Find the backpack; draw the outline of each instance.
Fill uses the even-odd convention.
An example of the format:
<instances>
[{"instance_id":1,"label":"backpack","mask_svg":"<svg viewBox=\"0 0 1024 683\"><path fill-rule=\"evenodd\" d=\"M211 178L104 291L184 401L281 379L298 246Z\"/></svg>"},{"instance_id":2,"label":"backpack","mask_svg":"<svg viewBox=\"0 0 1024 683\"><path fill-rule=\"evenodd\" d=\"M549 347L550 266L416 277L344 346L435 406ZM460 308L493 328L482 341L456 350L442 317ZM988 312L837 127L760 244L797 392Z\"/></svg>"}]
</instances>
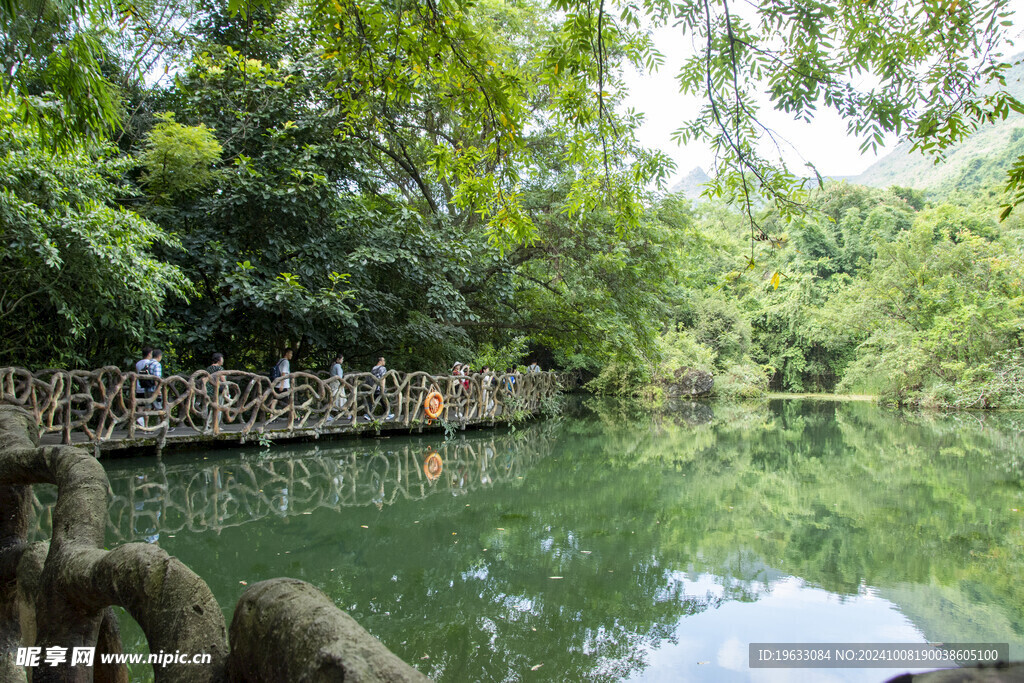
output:
<instances>
[{"instance_id":1,"label":"backpack","mask_svg":"<svg viewBox=\"0 0 1024 683\"><path fill-rule=\"evenodd\" d=\"M155 378L144 378L141 376L152 376L152 361L148 361L139 371L138 369L136 374L140 376L138 382L140 387L144 393L152 393L155 389L157 383Z\"/></svg>"},{"instance_id":2,"label":"backpack","mask_svg":"<svg viewBox=\"0 0 1024 683\"><path fill-rule=\"evenodd\" d=\"M282 373L280 367L281 361L279 360L271 369L268 374L271 381L272 382L281 377Z\"/></svg>"}]
</instances>

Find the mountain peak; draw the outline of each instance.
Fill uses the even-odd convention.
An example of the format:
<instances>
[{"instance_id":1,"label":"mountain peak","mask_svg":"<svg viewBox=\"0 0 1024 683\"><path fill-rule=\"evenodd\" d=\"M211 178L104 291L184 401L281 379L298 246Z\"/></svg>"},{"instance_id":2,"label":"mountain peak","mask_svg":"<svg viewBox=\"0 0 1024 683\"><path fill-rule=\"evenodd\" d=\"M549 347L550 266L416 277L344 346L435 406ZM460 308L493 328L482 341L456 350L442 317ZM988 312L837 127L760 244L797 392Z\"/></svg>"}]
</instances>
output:
<instances>
[{"instance_id":1,"label":"mountain peak","mask_svg":"<svg viewBox=\"0 0 1024 683\"><path fill-rule=\"evenodd\" d=\"M670 189L670 193L681 194L690 199L695 199L699 197L703 191L706 184L711 181L710 177L700 166L696 166L684 177Z\"/></svg>"}]
</instances>

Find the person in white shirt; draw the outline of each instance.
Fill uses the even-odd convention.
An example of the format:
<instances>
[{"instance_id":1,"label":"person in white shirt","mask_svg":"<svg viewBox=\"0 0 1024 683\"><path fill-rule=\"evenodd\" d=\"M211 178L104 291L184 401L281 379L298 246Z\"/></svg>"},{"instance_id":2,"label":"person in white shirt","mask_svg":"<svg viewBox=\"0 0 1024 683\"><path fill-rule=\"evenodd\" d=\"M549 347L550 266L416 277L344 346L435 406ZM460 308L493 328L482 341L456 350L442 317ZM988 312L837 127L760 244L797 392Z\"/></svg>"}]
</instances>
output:
<instances>
[{"instance_id":1,"label":"person in white shirt","mask_svg":"<svg viewBox=\"0 0 1024 683\"><path fill-rule=\"evenodd\" d=\"M344 359L344 355L338 354L330 368L329 374L331 379L337 378L337 381L332 383L332 393L334 397L334 408L339 411L344 407L347 397L342 380L344 376L342 363Z\"/></svg>"},{"instance_id":2,"label":"person in white shirt","mask_svg":"<svg viewBox=\"0 0 1024 683\"><path fill-rule=\"evenodd\" d=\"M286 348L282 357L278 362L277 367L280 375L283 379L280 381L279 386L283 391L287 391L290 387L291 379L286 376L290 373L290 361L293 356L293 348Z\"/></svg>"}]
</instances>

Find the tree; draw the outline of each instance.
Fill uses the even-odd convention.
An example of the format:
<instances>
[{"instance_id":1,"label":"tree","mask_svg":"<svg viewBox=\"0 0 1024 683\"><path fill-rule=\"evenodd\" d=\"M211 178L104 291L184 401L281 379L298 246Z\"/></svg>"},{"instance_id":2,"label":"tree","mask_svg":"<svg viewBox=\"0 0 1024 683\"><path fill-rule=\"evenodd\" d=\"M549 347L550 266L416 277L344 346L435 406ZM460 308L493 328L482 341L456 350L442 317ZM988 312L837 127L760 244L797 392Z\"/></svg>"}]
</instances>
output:
<instances>
[{"instance_id":1,"label":"tree","mask_svg":"<svg viewBox=\"0 0 1024 683\"><path fill-rule=\"evenodd\" d=\"M737 9L726 0L648 0L642 3L607 3L602 0L565 0L555 5L564 11L596 17L597 32L589 34L591 51L599 62L613 63L602 46L610 44L642 45L646 42L645 21L679 28L698 48L678 69L681 91L703 98L699 113L680 127L676 138L684 143L700 139L712 145L718 170L710 194L738 199L744 207L753 238L768 237L755 215L758 202L768 198L785 217L802 212L807 183L800 176L817 174L815 169L791 169L776 154L764 151L784 144L760 119L762 92L771 107L810 122L819 108L832 108L846 120L849 133L860 138L864 149L877 148L887 135L900 135L922 151L939 153L983 124L1006 117L1011 111L1024 112L1024 106L1004 90L1004 73L1011 67L1000 51L1008 43L1011 13L1006 2L919 0L913 2L842 0L825 4L786 0ZM655 52L645 55L653 65L664 62ZM1024 162L1016 170L1017 184L1024 175Z\"/></svg>"},{"instance_id":2,"label":"tree","mask_svg":"<svg viewBox=\"0 0 1024 683\"><path fill-rule=\"evenodd\" d=\"M213 22L228 45L209 44L154 104L174 113L144 138L146 173L141 179L152 189L164 168L195 167L194 157L212 160L215 139L224 164L209 176L213 184L203 192L161 194L146 211L182 241L187 254L166 255L197 283L201 297L172 309L190 353L203 357L211 348L223 349L239 361L260 368L267 345L293 345L323 362L340 348L358 365L386 351L396 366L445 368L454 357L468 357L477 343L500 346L524 331L537 343L568 351L590 346L609 354L618 348L650 346L651 331L658 328L656 284L671 267L663 232L644 218L622 221L598 203L580 207L578 185L589 181L589 171L564 151L565 133L545 120L554 107L549 89L521 89L509 94L535 121L513 146L490 138L496 131L472 117L475 98L465 108L444 93L460 78L472 78L459 58L469 36L448 47L451 69L446 81L410 78L410 66L387 66L404 85L373 88L387 52L348 64L345 78L338 77L338 55L319 51L313 20L301 15L265 17L254 28L231 29L231 17ZM494 58L536 71L544 67L536 52L554 32L533 5L483 4L471 19ZM527 225L510 214L496 223L490 202L510 177L515 176L514 198L503 209L528 219L530 235L516 232ZM201 138L211 155L184 154L181 141ZM413 13L414 31L436 30L422 15ZM377 8L351 8L357 19ZM637 188L623 185L618 189L627 197Z\"/></svg>"},{"instance_id":3,"label":"tree","mask_svg":"<svg viewBox=\"0 0 1024 683\"><path fill-rule=\"evenodd\" d=\"M154 340L154 332L169 298L185 299L193 290L180 269L156 257L155 250L176 251L181 245L158 226L119 205L119 201L132 195L132 187L121 184L120 177L131 165L131 160L113 156L109 147L89 152L78 148L55 157L39 144L36 131L18 122L12 103L0 102L0 265L4 288L0 300L0 363L43 367L64 364L123 363L142 343Z\"/></svg>"}]
</instances>

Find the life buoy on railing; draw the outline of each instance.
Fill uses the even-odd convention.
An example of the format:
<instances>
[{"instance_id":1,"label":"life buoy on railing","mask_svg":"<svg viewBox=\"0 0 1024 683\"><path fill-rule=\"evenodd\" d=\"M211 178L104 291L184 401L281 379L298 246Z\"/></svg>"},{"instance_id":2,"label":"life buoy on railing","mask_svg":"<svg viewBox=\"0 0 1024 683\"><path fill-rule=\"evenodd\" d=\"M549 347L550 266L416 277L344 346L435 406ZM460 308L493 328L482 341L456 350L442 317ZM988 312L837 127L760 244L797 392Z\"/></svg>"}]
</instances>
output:
<instances>
[{"instance_id":1,"label":"life buoy on railing","mask_svg":"<svg viewBox=\"0 0 1024 683\"><path fill-rule=\"evenodd\" d=\"M431 391L424 400L424 411L428 418L432 419L436 419L440 416L444 406L443 396L438 391Z\"/></svg>"},{"instance_id":2,"label":"life buoy on railing","mask_svg":"<svg viewBox=\"0 0 1024 683\"><path fill-rule=\"evenodd\" d=\"M443 462L439 454L435 452L431 452L427 456L424 462L423 469L425 474L430 481L433 481L440 477L443 467Z\"/></svg>"}]
</instances>

